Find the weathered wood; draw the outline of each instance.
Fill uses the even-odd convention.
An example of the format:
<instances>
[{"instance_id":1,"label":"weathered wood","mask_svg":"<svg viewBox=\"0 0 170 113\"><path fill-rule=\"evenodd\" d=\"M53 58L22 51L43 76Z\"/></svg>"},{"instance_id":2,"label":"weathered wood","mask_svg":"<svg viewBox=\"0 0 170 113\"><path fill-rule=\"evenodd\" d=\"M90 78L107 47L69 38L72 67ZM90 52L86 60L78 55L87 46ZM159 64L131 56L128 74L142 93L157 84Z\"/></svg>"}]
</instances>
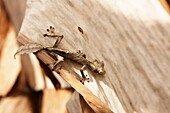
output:
<instances>
[{"instance_id":1,"label":"weathered wood","mask_svg":"<svg viewBox=\"0 0 170 113\"><path fill-rule=\"evenodd\" d=\"M76 91L74 91L71 97L67 103L66 105L68 113L95 113L92 108L88 105L81 95Z\"/></svg>"},{"instance_id":2,"label":"weathered wood","mask_svg":"<svg viewBox=\"0 0 170 113\"><path fill-rule=\"evenodd\" d=\"M16 59L15 60L13 56L14 54L18 48L18 45L16 39L16 35L19 31L22 21L21 21L24 15L24 11L23 9L17 10L20 8L19 5L24 4L24 1L18 3L13 1L10 2L9 0L0 0L0 96L6 96L12 88L15 83L18 76L21 70L21 64L20 57L19 57ZM19 16L15 14L19 12Z\"/></svg>"},{"instance_id":3,"label":"weathered wood","mask_svg":"<svg viewBox=\"0 0 170 113\"><path fill-rule=\"evenodd\" d=\"M21 73L20 73L18 78L13 87L10 91L7 96L1 97L0 104L0 113L20 113L22 110L22 112L31 113L35 113L32 111L38 112L39 109L38 106L37 102L38 98L37 99L36 93L31 92L31 91L27 84L27 80L26 76L24 72L24 70L22 70ZM33 106L37 105L36 106L36 107Z\"/></svg>"},{"instance_id":4,"label":"weathered wood","mask_svg":"<svg viewBox=\"0 0 170 113\"><path fill-rule=\"evenodd\" d=\"M6 36L8 32L11 25L10 20L8 16L7 12L5 8L5 6L3 2L4 1L0 1L0 18L1 16L0 22L0 26L1 24L0 29L0 54L1 56L1 51L3 47L4 43L5 39L6 41Z\"/></svg>"},{"instance_id":5,"label":"weathered wood","mask_svg":"<svg viewBox=\"0 0 170 113\"><path fill-rule=\"evenodd\" d=\"M124 0L94 1L95 0L87 1L74 0L70 1L69 0L57 1L48 1L44 0L35 2L28 0L27 5L27 9L20 36L18 40L22 43L28 43L28 41L24 40L22 34L29 38L31 40L46 46L52 46L55 39L43 37L46 28L51 25L55 26L57 31L65 36L59 47L60 48L64 48L73 51L81 50L85 52L88 58L93 59L97 58L101 60L104 60L105 64L106 73L104 77L100 76L92 76L92 82L84 84L109 107L116 113L125 113L123 112L131 113L135 112L140 113L161 113L159 112L170 113L169 103L170 105L170 90L169 92L170 80L169 71L170 65L170 39L169 41L170 34L169 32L170 18L158 1L152 0L130 0L125 2ZM80 26L86 34L86 40L76 27ZM42 57L48 58L43 62L53 61L47 56L42 56L46 54L41 54Z\"/></svg>"},{"instance_id":6,"label":"weathered wood","mask_svg":"<svg viewBox=\"0 0 170 113\"><path fill-rule=\"evenodd\" d=\"M67 113L66 107L66 103L69 99L71 96L71 94L72 92L68 90L62 89L58 90L52 89L46 89L43 91L42 106L42 112L40 113Z\"/></svg>"},{"instance_id":7,"label":"weathered wood","mask_svg":"<svg viewBox=\"0 0 170 113\"><path fill-rule=\"evenodd\" d=\"M24 71L24 75L22 76L26 76L26 78L30 88L32 88L32 90L36 91L40 91L44 89L45 87L45 82L43 74L39 63L37 59L33 54L28 54L30 55L23 55L21 59L22 59L22 70Z\"/></svg>"},{"instance_id":8,"label":"weathered wood","mask_svg":"<svg viewBox=\"0 0 170 113\"><path fill-rule=\"evenodd\" d=\"M11 22L15 29L16 34L18 34L19 31L21 27L24 16L26 5L26 0L0 0L3 2L8 13L8 17L10 18L10 22Z\"/></svg>"},{"instance_id":9,"label":"weathered wood","mask_svg":"<svg viewBox=\"0 0 170 113\"><path fill-rule=\"evenodd\" d=\"M29 95L20 95L22 96L14 97L8 97L1 99L0 106L0 112L3 113L18 113L22 112L27 113L33 113L33 112L30 100L27 96Z\"/></svg>"},{"instance_id":10,"label":"weathered wood","mask_svg":"<svg viewBox=\"0 0 170 113\"><path fill-rule=\"evenodd\" d=\"M68 101L66 105L66 106L68 113L83 113L83 112L80 102L80 97L78 92L76 91L74 91L71 97Z\"/></svg>"},{"instance_id":11,"label":"weathered wood","mask_svg":"<svg viewBox=\"0 0 170 113\"><path fill-rule=\"evenodd\" d=\"M108 106L107 106L98 98L90 91L81 83L79 82L81 81L77 81L77 79L70 73L63 69L59 69L61 70L58 70L58 72L61 76L65 80L74 88L75 88L75 90L81 94L92 109L97 113L114 113L114 112L110 110Z\"/></svg>"},{"instance_id":12,"label":"weathered wood","mask_svg":"<svg viewBox=\"0 0 170 113\"><path fill-rule=\"evenodd\" d=\"M113 113L113 111L112 111L96 96L86 87L79 81L76 79L74 75L67 71L62 67L62 68L58 70L56 67L55 71L59 74L60 74L61 77L65 80L84 97L86 101L93 110L97 113ZM41 51L36 54L39 59L40 59L47 64L51 64L49 63L54 60L43 50L44 51ZM65 68L72 72L74 72L69 69L72 67L72 66L68 64L65 63L67 62L63 62L61 63L64 67ZM22 39L22 41L20 40L22 42L23 40L23 43L30 42L32 42L27 40L29 39L25 39L25 37L23 35L19 37L21 38L19 39Z\"/></svg>"},{"instance_id":13,"label":"weathered wood","mask_svg":"<svg viewBox=\"0 0 170 113\"><path fill-rule=\"evenodd\" d=\"M82 96L80 94L80 101L83 111L83 113L95 113L93 109L89 106Z\"/></svg>"},{"instance_id":14,"label":"weathered wood","mask_svg":"<svg viewBox=\"0 0 170 113\"><path fill-rule=\"evenodd\" d=\"M14 59L13 55L14 55L18 48L18 47L15 34L14 30L11 26L6 36L6 38L4 42L2 52L1 50L0 65L0 96L4 96L7 95L12 88L15 83L18 76L21 70L21 64L20 57L19 57L16 59Z\"/></svg>"}]
</instances>

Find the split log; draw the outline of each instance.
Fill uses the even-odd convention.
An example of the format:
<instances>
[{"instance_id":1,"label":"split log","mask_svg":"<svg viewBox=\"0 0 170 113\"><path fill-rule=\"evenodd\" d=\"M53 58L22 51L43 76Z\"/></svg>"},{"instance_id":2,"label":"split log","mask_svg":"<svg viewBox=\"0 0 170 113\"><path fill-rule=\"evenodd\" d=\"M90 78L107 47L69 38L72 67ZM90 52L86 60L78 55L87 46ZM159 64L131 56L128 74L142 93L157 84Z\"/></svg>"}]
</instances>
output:
<instances>
[{"instance_id":1,"label":"split log","mask_svg":"<svg viewBox=\"0 0 170 113\"><path fill-rule=\"evenodd\" d=\"M170 69L170 50L169 52L170 44L170 39L169 41L170 33L169 31L170 27L170 18L158 1L152 0L130 0L125 2L124 0L94 1L89 1L75 0L71 1L67 0L59 1L48 1L44 0L33 2L35 1L28 0L26 13L20 33L18 41L23 44L29 43L30 40L41 44L45 46L53 46L55 39L43 37L47 27L54 26L59 33L64 35L64 38L59 47L73 51L81 50L85 52L88 58L93 59L98 59L103 60L105 64L106 74L103 76L94 76L91 74L93 81L85 84L91 92L102 100L110 109L116 113L144 113L148 112L155 113L170 113L169 103L170 105L170 92L169 88L170 84L170 75L169 77ZM45 52L42 52L37 56L46 63L54 62L54 60L45 54ZM77 30L78 26L80 26L85 34L86 38ZM68 62L64 65L70 65L69 70L71 68L72 63Z\"/></svg>"}]
</instances>

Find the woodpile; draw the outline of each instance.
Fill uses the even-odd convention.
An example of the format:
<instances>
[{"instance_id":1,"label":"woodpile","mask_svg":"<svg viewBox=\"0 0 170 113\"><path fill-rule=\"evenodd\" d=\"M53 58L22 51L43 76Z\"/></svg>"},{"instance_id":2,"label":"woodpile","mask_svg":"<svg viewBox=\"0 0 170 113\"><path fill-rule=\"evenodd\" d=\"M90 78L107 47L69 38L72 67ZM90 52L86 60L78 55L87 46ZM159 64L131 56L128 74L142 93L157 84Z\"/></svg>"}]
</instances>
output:
<instances>
[{"instance_id":1,"label":"woodpile","mask_svg":"<svg viewBox=\"0 0 170 113\"><path fill-rule=\"evenodd\" d=\"M126 2L123 0L94 1L72 0L55 1L39 0L35 1L31 0L0 0L0 113L89 113L170 113L170 95L170 35L170 12L169 1L163 0L158 1L152 0L130 0ZM96 70L87 67L81 71L82 66L80 62L73 61L66 57L63 57L62 61L53 72L51 64L55 63L56 59L48 53L51 51L43 50L39 50L33 53L14 56L18 49L27 44L39 44L44 47L52 47L56 42L56 37L43 35L50 32L48 28L53 25L55 28L54 32L63 37L57 48L70 51L75 53L83 51L85 59L89 59L89 61L103 61L106 74L102 75L95 73Z\"/></svg>"}]
</instances>

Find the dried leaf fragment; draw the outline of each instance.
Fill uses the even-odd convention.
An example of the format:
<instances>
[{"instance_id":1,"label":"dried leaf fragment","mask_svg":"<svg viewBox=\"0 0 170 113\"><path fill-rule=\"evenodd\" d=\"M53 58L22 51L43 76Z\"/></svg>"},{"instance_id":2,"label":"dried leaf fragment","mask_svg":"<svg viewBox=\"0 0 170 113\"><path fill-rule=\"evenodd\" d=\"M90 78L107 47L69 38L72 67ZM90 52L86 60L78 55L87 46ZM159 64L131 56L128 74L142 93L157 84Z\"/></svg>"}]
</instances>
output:
<instances>
[{"instance_id":1,"label":"dried leaf fragment","mask_svg":"<svg viewBox=\"0 0 170 113\"><path fill-rule=\"evenodd\" d=\"M14 59L16 55L26 54L36 52L44 48L42 45L35 43L30 43L28 44L27 44L20 46L16 53L14 55Z\"/></svg>"}]
</instances>

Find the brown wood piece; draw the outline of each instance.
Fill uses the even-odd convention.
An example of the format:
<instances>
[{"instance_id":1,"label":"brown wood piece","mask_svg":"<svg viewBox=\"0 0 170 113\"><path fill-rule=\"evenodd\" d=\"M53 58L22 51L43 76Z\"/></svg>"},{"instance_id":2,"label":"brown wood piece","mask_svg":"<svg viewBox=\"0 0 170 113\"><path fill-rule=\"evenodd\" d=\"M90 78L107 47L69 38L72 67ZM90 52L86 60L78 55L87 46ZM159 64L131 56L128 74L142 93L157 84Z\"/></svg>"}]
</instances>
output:
<instances>
[{"instance_id":1,"label":"brown wood piece","mask_svg":"<svg viewBox=\"0 0 170 113\"><path fill-rule=\"evenodd\" d=\"M68 101L71 96L71 94L72 92L68 90L64 89L54 90L56 89L46 89L43 91L42 104L42 113L68 113L66 109L66 102Z\"/></svg>"},{"instance_id":2,"label":"brown wood piece","mask_svg":"<svg viewBox=\"0 0 170 113\"><path fill-rule=\"evenodd\" d=\"M0 63L0 95L3 96L7 95L12 88L16 81L21 70L21 61L20 56L15 59L14 60L14 55L18 48L17 42L16 39L15 32L13 28L10 28L9 32L8 32L5 40L4 45L1 52Z\"/></svg>"},{"instance_id":3,"label":"brown wood piece","mask_svg":"<svg viewBox=\"0 0 170 113\"><path fill-rule=\"evenodd\" d=\"M27 54L23 55L22 54L21 60L22 58L22 70L23 70L25 75L30 88L35 91L40 91L44 89L45 87L45 82L43 73L41 69L40 64L36 57L32 54L26 55Z\"/></svg>"},{"instance_id":4,"label":"brown wood piece","mask_svg":"<svg viewBox=\"0 0 170 113\"><path fill-rule=\"evenodd\" d=\"M145 112L154 113L170 113L170 92L169 88L170 84L170 75L169 77L170 69L170 43L169 39L170 35L169 28L170 30L170 21L169 16L165 10L164 10L159 1L151 0L129 0L125 2L125 0L111 0L107 2L103 1L89 1L77 0L73 1L65 0L59 2L55 1L51 2L45 2L45 0L37 1L36 2L30 1L27 2L28 11L25 16L21 31L21 35L28 37L32 41L39 43L45 46L50 46L54 45L56 39L48 38L43 36L47 27L53 25L59 33L63 34L64 38L59 45L59 48L66 49L73 51L81 50L86 51L87 58L103 60L105 64L106 73L104 77L96 76L89 72L93 82L85 83L85 86L98 97L111 109L117 113L147 113ZM43 62L48 63L55 61L43 51L38 56ZM81 37L81 33L78 31L77 26L81 26L87 37L88 41ZM84 88L80 82L75 79L72 83L72 87L76 88L74 84L78 83L77 88L82 87ZM29 43L28 39L24 40L21 36L18 40L21 44ZM69 66L66 66L71 74L76 75L70 70L75 70ZM76 66L71 63L65 62L67 64L73 65L74 68ZM67 79L72 81L72 78ZM84 48L83 45L87 45ZM77 92L83 91L81 90Z\"/></svg>"},{"instance_id":5,"label":"brown wood piece","mask_svg":"<svg viewBox=\"0 0 170 113\"><path fill-rule=\"evenodd\" d=\"M84 113L81 106L79 93L76 91L74 91L71 97L67 103L66 105L68 113Z\"/></svg>"}]
</instances>

